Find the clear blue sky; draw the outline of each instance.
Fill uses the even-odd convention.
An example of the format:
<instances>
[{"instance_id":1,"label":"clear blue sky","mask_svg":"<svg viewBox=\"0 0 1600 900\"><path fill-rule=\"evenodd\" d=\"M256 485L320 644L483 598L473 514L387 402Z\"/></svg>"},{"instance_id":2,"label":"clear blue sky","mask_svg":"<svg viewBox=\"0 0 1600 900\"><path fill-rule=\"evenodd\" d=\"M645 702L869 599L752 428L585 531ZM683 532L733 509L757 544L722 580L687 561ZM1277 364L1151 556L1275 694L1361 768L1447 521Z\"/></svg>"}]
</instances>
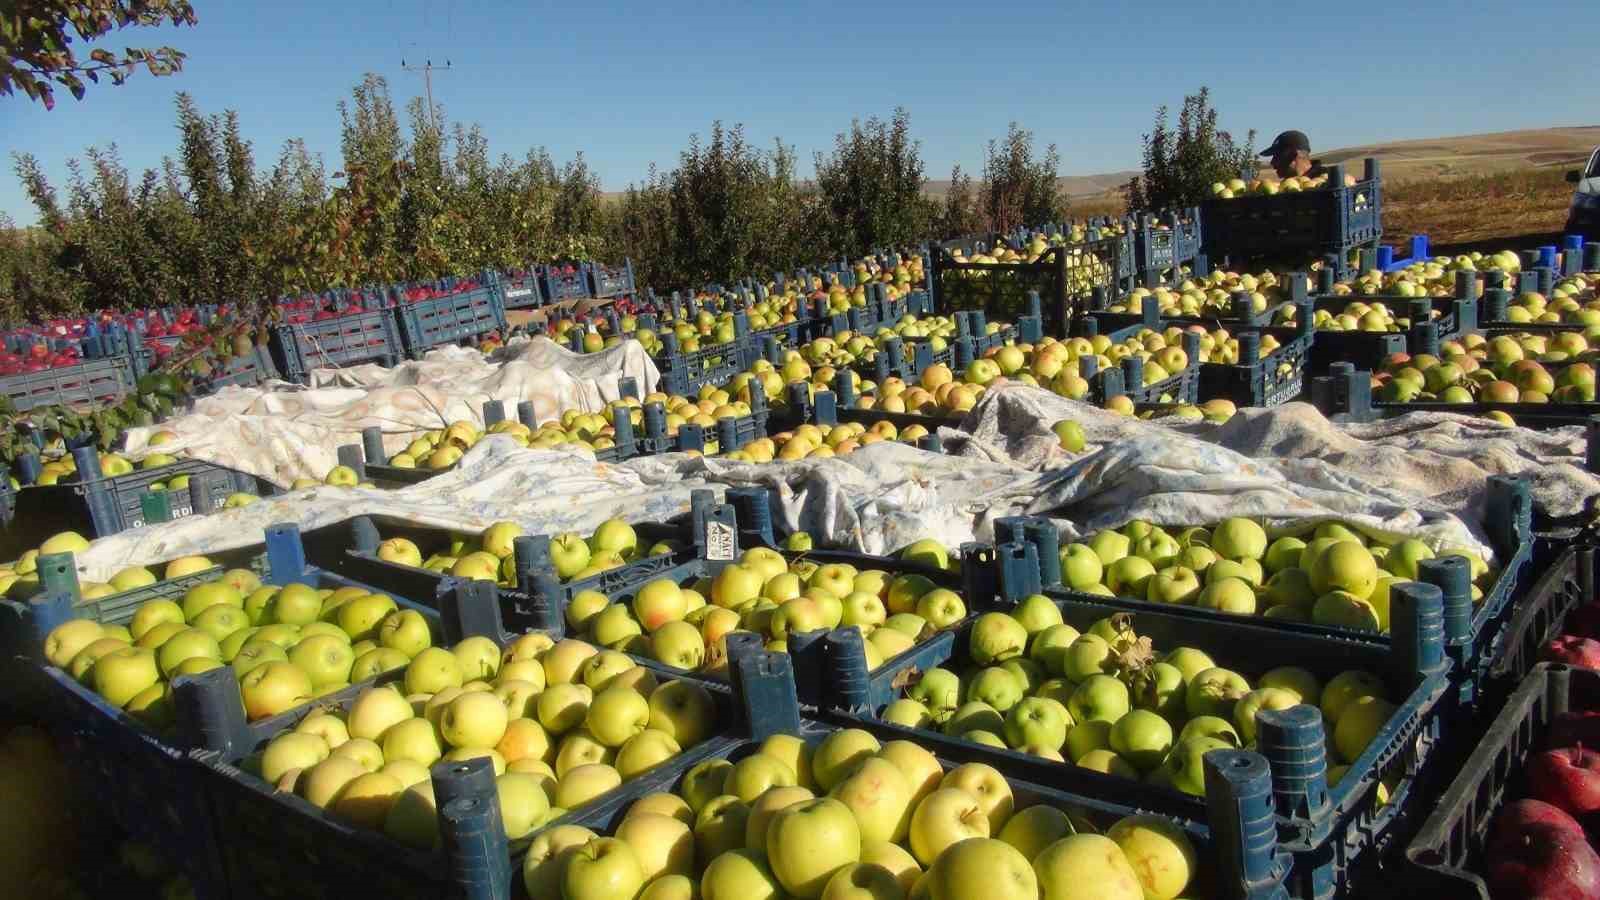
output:
<instances>
[{"instance_id":1,"label":"clear blue sky","mask_svg":"<svg viewBox=\"0 0 1600 900\"><path fill-rule=\"evenodd\" d=\"M94 86L82 102L60 91L54 112L18 96L0 99L0 209L22 224L36 219L11 172L10 152L33 152L60 187L67 157L114 140L135 174L175 148L173 94L187 90L207 113L236 108L261 165L270 164L286 138L303 136L334 172L338 165L338 102L369 71L386 75L399 106L423 90L421 76L400 71L400 61L452 61L452 71L434 78L434 94L451 119L482 124L496 156L543 144L559 162L582 150L611 191L642 177L651 161L670 167L692 132L704 132L714 119L743 124L758 144L779 136L796 147L807 175L813 151L826 148L851 119L907 107L931 178L945 178L953 162L975 170L985 144L1015 119L1061 150L1063 175L1131 169L1155 108L1209 84L1227 129L1258 131L1258 143L1291 126L1310 133L1314 147L1591 122L1596 109L1591 93L1593 0L1558 0L1541 4L1417 2L1386 6L1387 18L1377 21L1357 7L1255 2L1222 5L1156 0L1136 4L796 3L519 4L497 0L193 0L200 22L194 29L137 30L110 37L109 46L170 44L190 54L182 73L162 80L138 73L125 87Z\"/></svg>"}]
</instances>

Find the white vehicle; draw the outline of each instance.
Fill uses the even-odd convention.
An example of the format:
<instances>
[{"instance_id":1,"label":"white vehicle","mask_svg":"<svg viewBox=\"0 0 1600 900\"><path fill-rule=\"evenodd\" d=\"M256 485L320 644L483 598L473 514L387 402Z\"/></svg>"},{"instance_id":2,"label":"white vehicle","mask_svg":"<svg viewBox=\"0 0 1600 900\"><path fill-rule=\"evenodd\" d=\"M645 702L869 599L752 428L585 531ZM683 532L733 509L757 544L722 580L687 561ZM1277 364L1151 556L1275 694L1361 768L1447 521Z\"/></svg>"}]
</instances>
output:
<instances>
[{"instance_id":1,"label":"white vehicle","mask_svg":"<svg viewBox=\"0 0 1600 900\"><path fill-rule=\"evenodd\" d=\"M1575 192L1572 199L1565 234L1583 234L1587 240L1600 240L1600 147L1591 154L1584 168L1567 172L1567 180L1575 184Z\"/></svg>"}]
</instances>

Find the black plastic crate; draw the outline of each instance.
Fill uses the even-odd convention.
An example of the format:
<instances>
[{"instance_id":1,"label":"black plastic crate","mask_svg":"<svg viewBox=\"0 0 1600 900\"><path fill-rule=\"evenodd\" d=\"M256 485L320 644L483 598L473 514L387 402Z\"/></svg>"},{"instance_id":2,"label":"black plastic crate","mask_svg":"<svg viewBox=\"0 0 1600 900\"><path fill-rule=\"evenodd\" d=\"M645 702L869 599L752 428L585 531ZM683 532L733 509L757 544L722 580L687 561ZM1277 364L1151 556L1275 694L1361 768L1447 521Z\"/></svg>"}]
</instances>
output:
<instances>
[{"instance_id":1,"label":"black plastic crate","mask_svg":"<svg viewBox=\"0 0 1600 900\"><path fill-rule=\"evenodd\" d=\"M1497 403L1493 402L1453 403L1435 401L1385 402L1374 399L1370 372L1356 370L1346 362L1331 365L1329 375L1311 380L1309 398L1323 414L1338 421L1367 422L1419 412L1480 416L1493 412L1505 413L1519 426L1538 430L1577 426L1588 427L1592 418L1600 414L1600 402L1534 403ZM1590 454L1594 460L1595 447L1591 437Z\"/></svg>"},{"instance_id":2,"label":"black plastic crate","mask_svg":"<svg viewBox=\"0 0 1600 900\"><path fill-rule=\"evenodd\" d=\"M1533 561L1532 498L1529 482L1507 476L1492 476L1488 484L1483 528L1490 537L1502 571L1478 602L1473 600L1470 562L1460 556L1425 560L1419 566L1419 579L1440 589L1445 611L1445 647L1465 700L1491 692L1495 666L1510 627L1517 631L1538 630L1532 625L1511 626L1521 609L1551 605L1533 596L1551 586L1529 587L1538 571ZM1175 611L1195 619L1219 623L1244 622L1292 633L1393 646L1392 635L1302 622L1284 621L1150 601L1144 598L1102 597L1061 586L1058 537L1050 520L1011 516L995 521L998 540L1030 543L1041 563L1041 579L1047 596L1065 602L1086 603L1119 609L1132 614Z\"/></svg>"},{"instance_id":3,"label":"black plastic crate","mask_svg":"<svg viewBox=\"0 0 1600 900\"><path fill-rule=\"evenodd\" d=\"M173 682L176 730L159 734L38 656L44 639L58 624L79 617L125 625L142 602L160 597L180 597L191 586L222 574L215 569L78 605L75 563L70 554L55 554L39 560L42 597L28 602L0 601L0 646L6 648L16 679L11 688L28 698L24 706L45 718L48 728L71 737L74 768L85 773L102 812L131 834L154 843L186 871L200 896L227 896L217 824L186 751L222 731L253 735L272 734L309 711L315 701L277 716L246 724L234 671L228 666L197 676L181 676ZM268 529L264 543L266 583L283 584L296 581L318 587L358 586L356 582L306 565L298 528L289 524ZM422 612L436 630L451 631L438 615L397 595L396 604ZM191 703L204 679L212 682L207 703Z\"/></svg>"},{"instance_id":4,"label":"black plastic crate","mask_svg":"<svg viewBox=\"0 0 1600 900\"><path fill-rule=\"evenodd\" d=\"M506 316L497 276L493 273L483 273L484 284L476 288L442 297L413 301L396 298L395 309L404 348L411 358L418 359L428 350L434 347L476 340L493 332L505 333Z\"/></svg>"},{"instance_id":5,"label":"black plastic crate","mask_svg":"<svg viewBox=\"0 0 1600 900\"><path fill-rule=\"evenodd\" d=\"M1158 299L1152 295L1144 295L1137 313L1112 311L1105 308L1111 303L1110 296L1098 291L1091 301L1091 307L1078 325L1080 335L1108 334L1115 342L1143 327L1158 331L1173 325L1183 327L1191 325L1237 329L1267 327L1277 320L1280 312L1287 306L1302 306L1309 303L1310 295L1306 288L1304 274L1296 272L1288 275L1289 297L1269 305L1265 309L1257 311L1248 292L1235 290L1231 296L1231 308L1226 314L1197 316L1170 316L1163 313Z\"/></svg>"},{"instance_id":6,"label":"black plastic crate","mask_svg":"<svg viewBox=\"0 0 1600 900\"><path fill-rule=\"evenodd\" d=\"M1494 818L1506 802L1522 795L1521 773L1528 758L1545 748L1550 725L1559 715L1571 711L1600 709L1600 671L1540 663L1523 679L1467 758L1405 851L1406 869L1401 876L1405 890L1419 897L1477 898L1494 900L1482 875L1483 856Z\"/></svg>"},{"instance_id":7,"label":"black plastic crate","mask_svg":"<svg viewBox=\"0 0 1600 900\"><path fill-rule=\"evenodd\" d=\"M1333 272L1325 268L1319 274L1319 284L1312 300L1313 311L1341 312L1354 302L1381 303L1394 310L1406 312L1411 326L1404 332L1374 332L1318 329L1309 367L1312 376L1325 375L1335 363L1346 362L1364 369L1377 369L1391 353L1400 352L1438 354L1440 342L1478 329L1480 286L1476 273L1458 271L1452 298L1410 298L1386 295L1332 294Z\"/></svg>"},{"instance_id":8,"label":"black plastic crate","mask_svg":"<svg viewBox=\"0 0 1600 900\"><path fill-rule=\"evenodd\" d=\"M1200 399L1207 400L1220 398L1230 400L1238 406L1269 407L1297 400L1307 387L1306 370L1316 335L1312 328L1309 315L1303 308L1294 327L1250 329L1238 332L1241 359L1252 359L1250 363L1233 364L1203 363L1200 375ZM1258 360L1261 336L1267 333L1275 335L1281 344L1277 350Z\"/></svg>"},{"instance_id":9,"label":"black plastic crate","mask_svg":"<svg viewBox=\"0 0 1600 900\"><path fill-rule=\"evenodd\" d=\"M1331 254L1339 256L1336 264L1342 275L1349 271L1348 255L1364 246L1375 252L1381 240L1381 174L1378 159L1367 158L1361 179L1352 187L1345 187L1344 165L1329 166L1328 187L1304 191L1208 200L1203 207L1205 251L1214 261Z\"/></svg>"},{"instance_id":10,"label":"black plastic crate","mask_svg":"<svg viewBox=\"0 0 1600 900\"><path fill-rule=\"evenodd\" d=\"M31 486L17 492L16 512L29 525L25 534L13 528L0 535L0 557L10 559L38 543L42 535L70 529L93 539L144 526L152 514L160 521L213 512L223 507L229 496L238 492L262 497L278 492L272 483L252 475L199 460L186 459L149 469L138 469L125 475L106 477L101 473L98 449L89 446L73 451L78 473L53 485ZM188 477L188 487L152 492L151 485L181 476ZM146 506L153 496L159 511L147 513Z\"/></svg>"},{"instance_id":11,"label":"black plastic crate","mask_svg":"<svg viewBox=\"0 0 1600 900\"><path fill-rule=\"evenodd\" d=\"M766 741L780 735L795 737L813 749L839 728L835 721L804 718L795 707L793 673L785 655L754 651L730 660L737 706L742 706L751 725L745 733L720 739L705 759L723 759L735 763L760 751ZM1234 833L1221 834L1188 816L1166 816L1190 840L1205 872L1191 882L1191 891L1204 884L1223 897L1271 897L1278 891L1287 873L1271 828L1259 829L1246 825ZM1252 823L1270 815L1270 774L1263 763L1235 750L1207 757L1208 807L1219 821ZM1043 805L1066 811L1102 829L1122 818L1149 812L1113 790L1069 791L1052 782L1005 777L1017 811ZM580 813L567 815L551 824L581 826L604 836L614 832L638 798L679 788L689 766L668 764L645 775L616 794ZM973 744L934 748L934 758L945 774L965 764L992 765L992 759ZM884 741L905 738L901 734L879 731L873 735Z\"/></svg>"},{"instance_id":12,"label":"black plastic crate","mask_svg":"<svg viewBox=\"0 0 1600 900\"><path fill-rule=\"evenodd\" d=\"M302 384L307 383L314 368L335 368L362 363L374 362L384 366L395 366L404 356L404 345L400 334L396 309L385 307L305 323L277 325L273 330L273 351L285 379Z\"/></svg>"},{"instance_id":13,"label":"black plastic crate","mask_svg":"<svg viewBox=\"0 0 1600 900\"><path fill-rule=\"evenodd\" d=\"M1453 727L1449 662L1437 624L1444 615L1441 594L1433 585L1413 585L1396 592L1396 628L1404 635L1391 649L1342 638L1292 635L1254 624L1205 622L1176 611L1140 613L1132 626L1161 647L1189 646L1207 652L1229 669L1254 672L1287 664L1307 668L1322 677L1351 669L1369 670L1384 680L1397 709L1333 787L1326 783L1326 740L1320 712L1308 705L1259 713L1257 729L1260 765L1273 773L1271 801L1278 849L1290 863L1282 896L1312 899L1369 896L1383 881L1386 860L1424 806L1423 789L1438 766L1439 750ZM1214 835L1237 823L1224 815L1212 819L1203 800L1168 788L1110 775L1008 749L984 747L931 730L893 725L876 718L883 708L871 700L848 667L837 665L829 671L828 720L918 742L938 754L959 746L981 754L1005 776L1048 784L1070 792L1113 796L1140 809L1208 823ZM1066 623L1081 630L1118 611L1112 605L1057 602ZM1030 566L1002 566L1002 595L1013 603L1039 589L1036 567L1030 583L1018 584L1008 579ZM1008 543L996 549L1001 558L1038 562L1031 543ZM847 659L840 648L862 640L848 628L827 637L835 660ZM963 658L970 628L957 634L950 658ZM1381 784L1389 785L1390 801L1380 806L1375 798Z\"/></svg>"},{"instance_id":14,"label":"black plastic crate","mask_svg":"<svg viewBox=\"0 0 1600 900\"><path fill-rule=\"evenodd\" d=\"M737 523L731 507L715 505L710 491L695 491L690 512L682 521L664 524L640 523L633 526L643 546L666 540L678 542L682 549L633 561L627 565L583 579L561 582L556 574L550 551L550 536L522 536L514 541L518 585L499 590L506 624L513 629L535 629L560 633L566 603L583 590L597 590L616 601L627 600L642 584L684 569L700 559L730 562L735 556ZM317 551L317 562L348 577L403 595L432 598L453 579L451 575L380 559L377 550L382 540L395 536L408 538L425 551L451 539L449 532L394 519L362 517L326 529L334 540L325 543L340 550Z\"/></svg>"},{"instance_id":15,"label":"black plastic crate","mask_svg":"<svg viewBox=\"0 0 1600 900\"><path fill-rule=\"evenodd\" d=\"M1067 336L1071 321L1086 308L1096 287L1117 294L1119 261L1125 250L1121 236L1101 237L1097 231L1091 231L1088 241L1076 244L1050 247L1033 263L986 263L956 260L951 251L959 248L968 260L990 246L982 239L965 239L931 246L934 309L945 315L956 310L980 310L995 319L1015 321L1030 313L1029 293L1037 293L1042 302L1041 326L1046 334Z\"/></svg>"},{"instance_id":16,"label":"black plastic crate","mask_svg":"<svg viewBox=\"0 0 1600 900\"><path fill-rule=\"evenodd\" d=\"M1095 358L1087 355L1080 360L1080 372L1090 384L1092 401L1100 406L1113 397L1126 395L1136 403L1159 403L1194 404L1199 398L1201 364L1200 335L1186 330L1183 336L1183 347L1188 363L1186 367L1158 381L1146 384L1144 378L1145 360L1136 356L1125 356L1115 368L1097 371Z\"/></svg>"}]
</instances>

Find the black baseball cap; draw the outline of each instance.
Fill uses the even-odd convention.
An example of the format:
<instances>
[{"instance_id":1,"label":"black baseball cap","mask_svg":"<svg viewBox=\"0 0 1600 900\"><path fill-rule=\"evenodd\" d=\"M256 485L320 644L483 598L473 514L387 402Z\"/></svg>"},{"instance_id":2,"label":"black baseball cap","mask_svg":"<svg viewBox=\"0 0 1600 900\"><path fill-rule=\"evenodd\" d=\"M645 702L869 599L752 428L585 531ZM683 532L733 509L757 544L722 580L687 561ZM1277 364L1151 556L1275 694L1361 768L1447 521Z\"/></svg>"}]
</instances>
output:
<instances>
[{"instance_id":1,"label":"black baseball cap","mask_svg":"<svg viewBox=\"0 0 1600 900\"><path fill-rule=\"evenodd\" d=\"M1303 132L1296 130L1290 130L1278 134L1272 144L1260 153L1261 157L1272 158L1285 151L1303 151L1309 154L1311 149L1309 139Z\"/></svg>"}]
</instances>

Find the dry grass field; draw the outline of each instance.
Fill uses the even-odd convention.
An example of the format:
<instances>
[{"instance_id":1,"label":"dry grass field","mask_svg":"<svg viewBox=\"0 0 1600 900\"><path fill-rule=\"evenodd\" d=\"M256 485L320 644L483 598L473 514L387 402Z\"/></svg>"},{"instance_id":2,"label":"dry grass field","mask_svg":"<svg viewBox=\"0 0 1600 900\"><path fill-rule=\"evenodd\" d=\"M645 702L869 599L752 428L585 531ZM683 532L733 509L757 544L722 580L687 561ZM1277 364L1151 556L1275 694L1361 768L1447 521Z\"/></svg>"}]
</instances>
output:
<instances>
[{"instance_id":1,"label":"dry grass field","mask_svg":"<svg viewBox=\"0 0 1600 900\"><path fill-rule=\"evenodd\" d=\"M1440 251L1526 247L1553 241L1564 223L1573 188L1565 180L1565 172L1582 164L1600 140L1600 125L1520 131L1398 142L1340 149L1317 155L1326 163L1345 163L1358 175L1363 158L1374 155L1382 162L1384 235L1391 243L1401 244L1413 234L1426 232ZM1125 209L1119 191L1102 187L1107 181L1125 182L1132 173L1126 172L1097 176L1062 178L1062 188L1069 193L1073 217L1121 214Z\"/></svg>"}]
</instances>

